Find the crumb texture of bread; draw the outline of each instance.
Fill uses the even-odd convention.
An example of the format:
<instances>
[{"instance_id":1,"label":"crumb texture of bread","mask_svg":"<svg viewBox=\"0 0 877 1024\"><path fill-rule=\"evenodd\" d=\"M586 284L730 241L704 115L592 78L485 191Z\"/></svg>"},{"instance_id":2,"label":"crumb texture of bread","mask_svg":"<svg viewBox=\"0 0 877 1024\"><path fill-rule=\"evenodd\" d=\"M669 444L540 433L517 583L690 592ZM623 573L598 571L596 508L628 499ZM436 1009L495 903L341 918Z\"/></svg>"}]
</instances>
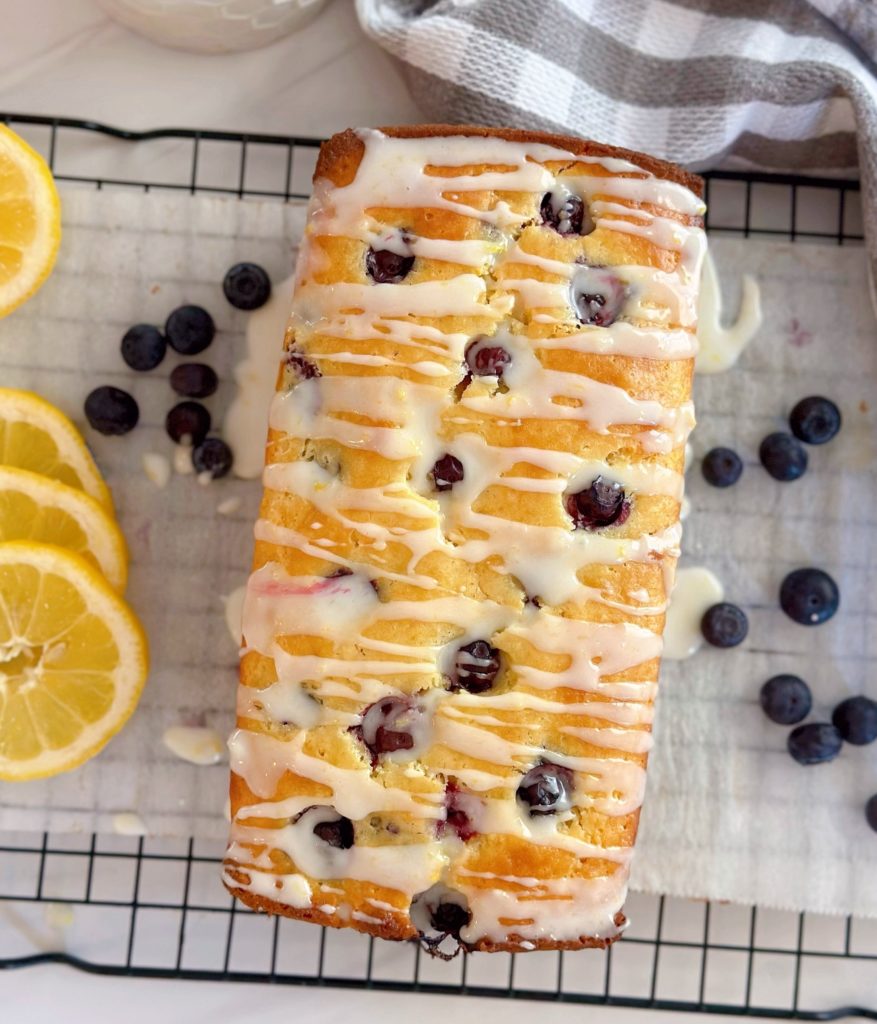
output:
<instances>
[{"instance_id":1,"label":"crumb texture of bread","mask_svg":"<svg viewBox=\"0 0 877 1024\"><path fill-rule=\"evenodd\" d=\"M593 142L539 133L440 125L343 131L321 149L269 424L263 495L244 610L237 721L231 749L231 836L224 867L226 887L252 908L445 950L521 951L605 946L621 933L629 867L643 796L665 616L679 550L684 448L694 418L690 399L699 279L705 248L700 179L666 162Z\"/></svg>"}]
</instances>

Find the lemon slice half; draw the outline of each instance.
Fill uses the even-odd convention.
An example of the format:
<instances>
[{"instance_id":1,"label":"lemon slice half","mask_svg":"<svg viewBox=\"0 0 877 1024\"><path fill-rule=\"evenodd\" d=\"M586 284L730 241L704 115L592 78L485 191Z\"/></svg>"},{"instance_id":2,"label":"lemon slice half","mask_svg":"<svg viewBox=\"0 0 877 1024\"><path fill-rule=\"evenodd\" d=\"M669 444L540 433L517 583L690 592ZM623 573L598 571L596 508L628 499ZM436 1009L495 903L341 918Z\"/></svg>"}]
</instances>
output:
<instances>
[{"instance_id":1,"label":"lemon slice half","mask_svg":"<svg viewBox=\"0 0 877 1024\"><path fill-rule=\"evenodd\" d=\"M61 237L60 201L50 169L42 157L7 126L0 124L0 317L9 313L34 294L50 273L54 265Z\"/></svg>"},{"instance_id":2,"label":"lemon slice half","mask_svg":"<svg viewBox=\"0 0 877 1024\"><path fill-rule=\"evenodd\" d=\"M121 530L103 507L87 494L47 477L21 469L0 465L0 542L26 540L59 546L78 553L102 572L112 587L120 593L124 591L127 575L127 549Z\"/></svg>"},{"instance_id":3,"label":"lemon slice half","mask_svg":"<svg viewBox=\"0 0 877 1024\"><path fill-rule=\"evenodd\" d=\"M73 769L100 751L128 720L137 705L149 668L145 633L131 610L93 566L79 555L57 547L22 541L0 543L0 779L24 780L50 776Z\"/></svg>"},{"instance_id":4,"label":"lemon slice half","mask_svg":"<svg viewBox=\"0 0 877 1024\"><path fill-rule=\"evenodd\" d=\"M23 390L0 388L0 464L19 468L44 475L65 484L86 492L112 513L112 497L81 435L72 422L57 408L34 393Z\"/></svg>"}]
</instances>

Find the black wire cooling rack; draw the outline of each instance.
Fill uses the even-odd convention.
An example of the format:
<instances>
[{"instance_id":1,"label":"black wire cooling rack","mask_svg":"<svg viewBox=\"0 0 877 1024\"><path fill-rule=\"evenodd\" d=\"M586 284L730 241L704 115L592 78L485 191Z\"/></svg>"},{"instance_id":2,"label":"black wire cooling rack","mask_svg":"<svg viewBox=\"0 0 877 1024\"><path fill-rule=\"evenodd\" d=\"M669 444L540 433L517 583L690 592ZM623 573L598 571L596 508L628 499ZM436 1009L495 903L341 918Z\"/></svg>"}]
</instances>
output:
<instances>
[{"instance_id":1,"label":"black wire cooling rack","mask_svg":"<svg viewBox=\"0 0 877 1024\"><path fill-rule=\"evenodd\" d=\"M422 955L418 947L256 914L233 903L219 882L222 850L216 843L89 835L0 833L0 969L57 962L98 974L257 982L470 995L824 1021L853 1015L877 1020L877 921L814 915L633 894L627 904L632 925L622 942L606 951L476 955L445 963ZM58 180L92 187L183 191L282 201L307 196L319 139L178 129L130 132L83 120L0 113L0 121L10 124L46 156ZM730 172L707 174L708 228L713 233L838 244L860 244L863 238L857 182Z\"/></svg>"}]
</instances>

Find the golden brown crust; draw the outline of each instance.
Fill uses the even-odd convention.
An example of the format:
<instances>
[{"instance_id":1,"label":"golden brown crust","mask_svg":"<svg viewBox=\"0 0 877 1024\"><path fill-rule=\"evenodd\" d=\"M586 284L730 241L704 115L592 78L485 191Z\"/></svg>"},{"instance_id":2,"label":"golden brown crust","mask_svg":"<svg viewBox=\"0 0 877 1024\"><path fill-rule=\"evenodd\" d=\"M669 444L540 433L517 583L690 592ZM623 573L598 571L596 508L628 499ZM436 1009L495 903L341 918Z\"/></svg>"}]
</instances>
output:
<instances>
[{"instance_id":1,"label":"golden brown crust","mask_svg":"<svg viewBox=\"0 0 877 1024\"><path fill-rule=\"evenodd\" d=\"M230 894L255 911L335 928L349 928L380 938L396 941L403 941L416 938L418 933L412 926L402 927L388 914L385 920L378 924L351 919L342 921L335 915L325 913L316 908L305 908L301 909L260 896L242 888L232 886L224 882L226 888Z\"/></svg>"},{"instance_id":2,"label":"golden brown crust","mask_svg":"<svg viewBox=\"0 0 877 1024\"><path fill-rule=\"evenodd\" d=\"M381 924L352 920L339 921L336 915L327 914L315 908L300 909L252 893L247 890L232 886L225 882L225 886L229 893L254 911L334 928L351 928L362 933L389 941L406 941L418 939L418 932L412 927L400 927L397 921L388 916ZM460 945L465 952L492 952L573 951L589 948L605 949L619 939L626 924L625 916L620 912L614 919L619 932L614 936L603 939L585 935L576 940L559 941L550 939L534 942L511 933L504 942L496 942L484 939L472 944Z\"/></svg>"},{"instance_id":3,"label":"golden brown crust","mask_svg":"<svg viewBox=\"0 0 877 1024\"><path fill-rule=\"evenodd\" d=\"M644 153L591 140L539 131L469 125L425 124L421 125L380 127L380 131L389 136L399 138L420 138L457 136L498 137L514 142L544 144L567 150L578 156L610 157L627 160L657 177L683 185L699 196L703 195L703 178L673 163ZM338 187L351 182L364 152L364 144L352 128L333 135L321 147L313 179L328 178Z\"/></svg>"}]
</instances>

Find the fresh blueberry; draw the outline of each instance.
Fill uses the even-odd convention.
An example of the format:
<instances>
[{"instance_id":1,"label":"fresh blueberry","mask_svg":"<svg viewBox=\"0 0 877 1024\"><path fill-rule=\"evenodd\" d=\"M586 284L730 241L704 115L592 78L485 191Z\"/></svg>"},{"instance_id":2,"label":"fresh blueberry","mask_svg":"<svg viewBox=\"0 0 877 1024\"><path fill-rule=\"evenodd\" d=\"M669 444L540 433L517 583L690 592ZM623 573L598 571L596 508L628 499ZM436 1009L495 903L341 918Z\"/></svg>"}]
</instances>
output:
<instances>
[{"instance_id":1,"label":"fresh blueberry","mask_svg":"<svg viewBox=\"0 0 877 1024\"><path fill-rule=\"evenodd\" d=\"M701 623L701 630L705 640L712 645L721 648L732 648L743 642L748 632L748 619L742 609L730 602L721 602L712 606L704 613Z\"/></svg>"},{"instance_id":2,"label":"fresh blueberry","mask_svg":"<svg viewBox=\"0 0 877 1024\"><path fill-rule=\"evenodd\" d=\"M123 359L128 366L137 371L148 371L157 367L162 361L166 353L167 342L163 334L156 327L146 324L137 324L128 329L122 339L120 348Z\"/></svg>"},{"instance_id":3,"label":"fresh blueberry","mask_svg":"<svg viewBox=\"0 0 877 1024\"><path fill-rule=\"evenodd\" d=\"M250 311L262 307L271 296L271 282L265 270L254 263L244 262L235 265L228 270L223 281L223 292L231 305L241 310Z\"/></svg>"},{"instance_id":4,"label":"fresh blueberry","mask_svg":"<svg viewBox=\"0 0 877 1024\"><path fill-rule=\"evenodd\" d=\"M794 621L803 625L817 625L827 621L835 615L839 606L839 591L836 583L826 572L815 568L802 568L789 573L784 579L780 588L779 601L784 612Z\"/></svg>"},{"instance_id":5,"label":"fresh blueberry","mask_svg":"<svg viewBox=\"0 0 877 1024\"><path fill-rule=\"evenodd\" d=\"M483 341L475 339L467 348L465 354L465 360L470 372L476 376L502 376L504 370L512 361L512 356L505 347L486 345Z\"/></svg>"},{"instance_id":6,"label":"fresh blueberry","mask_svg":"<svg viewBox=\"0 0 877 1024\"><path fill-rule=\"evenodd\" d=\"M398 696L387 696L367 707L363 713L361 725L357 728L363 741L374 756L395 751L412 749L415 743L413 731L419 717L423 713L422 708L409 698Z\"/></svg>"},{"instance_id":7,"label":"fresh blueberry","mask_svg":"<svg viewBox=\"0 0 877 1024\"><path fill-rule=\"evenodd\" d=\"M198 354L210 345L215 335L215 324L209 313L201 307L194 305L185 305L174 310L166 321L165 332L168 342L174 350L183 355L189 356Z\"/></svg>"},{"instance_id":8,"label":"fresh blueberry","mask_svg":"<svg viewBox=\"0 0 877 1024\"><path fill-rule=\"evenodd\" d=\"M780 674L769 679L762 687L760 694L760 704L768 718L775 723L783 725L792 725L802 721L810 712L812 705L812 696L808 684L798 677L790 674Z\"/></svg>"},{"instance_id":9,"label":"fresh blueberry","mask_svg":"<svg viewBox=\"0 0 877 1024\"><path fill-rule=\"evenodd\" d=\"M836 706L832 715L832 723L838 730L845 741L855 745L867 745L877 740L877 703L864 696L855 696L846 699Z\"/></svg>"},{"instance_id":10,"label":"fresh blueberry","mask_svg":"<svg viewBox=\"0 0 877 1024\"><path fill-rule=\"evenodd\" d=\"M208 437L192 449L192 463L197 474L209 473L212 479L218 479L228 475L233 463L233 454L229 446L220 438Z\"/></svg>"},{"instance_id":11,"label":"fresh blueberry","mask_svg":"<svg viewBox=\"0 0 877 1024\"><path fill-rule=\"evenodd\" d=\"M717 447L712 449L704 456L702 464L702 472L707 483L718 488L723 488L731 486L739 480L743 470L743 464L739 455L731 449L723 447Z\"/></svg>"},{"instance_id":12,"label":"fresh blueberry","mask_svg":"<svg viewBox=\"0 0 877 1024\"><path fill-rule=\"evenodd\" d=\"M354 844L354 828L351 819L340 815L336 820L319 822L313 828L313 834L333 848L345 850L351 848Z\"/></svg>"},{"instance_id":13,"label":"fresh blueberry","mask_svg":"<svg viewBox=\"0 0 877 1024\"><path fill-rule=\"evenodd\" d=\"M464 468L462 462L453 455L446 454L437 460L430 474L433 480L436 490L441 491L446 491L452 488L454 484L464 479Z\"/></svg>"},{"instance_id":14,"label":"fresh blueberry","mask_svg":"<svg viewBox=\"0 0 877 1024\"><path fill-rule=\"evenodd\" d=\"M530 815L547 815L567 810L572 806L573 775L570 769L560 765L545 761L530 769L523 777L517 789L517 799L528 806Z\"/></svg>"},{"instance_id":15,"label":"fresh blueberry","mask_svg":"<svg viewBox=\"0 0 877 1024\"><path fill-rule=\"evenodd\" d=\"M763 466L774 479L783 482L789 482L800 478L806 470L808 461L807 453L799 441L790 435L782 432L777 432L764 437L759 449L759 456Z\"/></svg>"},{"instance_id":16,"label":"fresh blueberry","mask_svg":"<svg viewBox=\"0 0 877 1024\"><path fill-rule=\"evenodd\" d=\"M453 686L474 694L485 692L491 687L500 669L500 651L484 640L476 640L460 648L455 656Z\"/></svg>"},{"instance_id":17,"label":"fresh blueberry","mask_svg":"<svg viewBox=\"0 0 877 1024\"><path fill-rule=\"evenodd\" d=\"M834 402L822 396L810 396L799 401L792 410L789 420L792 433L803 442L813 445L823 444L833 439L840 430L842 420L840 410Z\"/></svg>"},{"instance_id":18,"label":"fresh blueberry","mask_svg":"<svg viewBox=\"0 0 877 1024\"><path fill-rule=\"evenodd\" d=\"M877 794L875 794L866 802L865 809L865 817L871 829L877 832Z\"/></svg>"},{"instance_id":19,"label":"fresh blueberry","mask_svg":"<svg viewBox=\"0 0 877 1024\"><path fill-rule=\"evenodd\" d=\"M597 476L588 487L581 491L565 496L565 509L572 519L574 529L586 529L591 531L614 525L622 525L628 518L630 511L630 503L621 484Z\"/></svg>"},{"instance_id":20,"label":"fresh blueberry","mask_svg":"<svg viewBox=\"0 0 877 1024\"><path fill-rule=\"evenodd\" d=\"M208 365L200 363L184 363L175 367L170 376L171 387L179 395L192 398L205 398L215 393L218 385L218 379L214 370Z\"/></svg>"},{"instance_id":21,"label":"fresh blueberry","mask_svg":"<svg viewBox=\"0 0 877 1024\"><path fill-rule=\"evenodd\" d=\"M800 764L809 765L831 761L838 755L842 746L842 736L834 725L827 723L807 723L796 727L788 736L787 744L790 755Z\"/></svg>"},{"instance_id":22,"label":"fresh blueberry","mask_svg":"<svg viewBox=\"0 0 877 1024\"><path fill-rule=\"evenodd\" d=\"M193 401L183 401L174 406L167 414L165 422L166 430L171 439L177 444L186 443L193 445L199 444L203 441L210 429L211 423L211 417L209 411L200 403Z\"/></svg>"},{"instance_id":23,"label":"fresh blueberry","mask_svg":"<svg viewBox=\"0 0 877 1024\"><path fill-rule=\"evenodd\" d=\"M562 235L581 235L584 219L584 204L580 195L557 193L549 191L543 195L540 206L541 221Z\"/></svg>"},{"instance_id":24,"label":"fresh blueberry","mask_svg":"<svg viewBox=\"0 0 877 1024\"><path fill-rule=\"evenodd\" d=\"M100 386L90 392L85 401L84 409L87 420L94 429L105 435L124 435L135 427L139 418L139 408L134 398L127 392L111 386Z\"/></svg>"},{"instance_id":25,"label":"fresh blueberry","mask_svg":"<svg viewBox=\"0 0 877 1024\"><path fill-rule=\"evenodd\" d=\"M389 250L377 250L369 248L366 257L366 273L377 283L397 283L403 280L411 270L415 259L414 255L402 255Z\"/></svg>"}]
</instances>

